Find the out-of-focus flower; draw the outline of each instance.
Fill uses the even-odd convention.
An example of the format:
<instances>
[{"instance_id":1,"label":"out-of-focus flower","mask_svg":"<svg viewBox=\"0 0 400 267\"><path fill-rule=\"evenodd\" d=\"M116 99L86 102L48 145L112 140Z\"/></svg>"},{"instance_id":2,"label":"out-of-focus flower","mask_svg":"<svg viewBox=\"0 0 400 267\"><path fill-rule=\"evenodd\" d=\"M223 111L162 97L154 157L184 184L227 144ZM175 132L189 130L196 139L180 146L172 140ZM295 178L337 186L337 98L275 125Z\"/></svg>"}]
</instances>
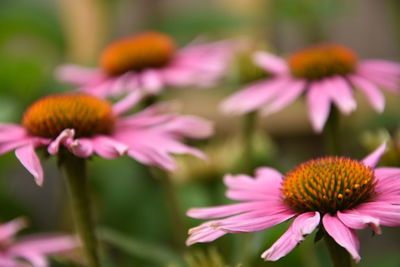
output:
<instances>
[{"instance_id":1,"label":"out-of-focus flower","mask_svg":"<svg viewBox=\"0 0 400 267\"><path fill-rule=\"evenodd\" d=\"M79 87L81 91L103 97L108 95L115 96L137 90L145 93L156 94L166 87L180 87L189 86L210 87L224 74L233 50L233 43L226 41L211 43L192 44L182 49L177 49L175 42L170 36L157 32L143 32L112 43L104 49L100 58L98 68L91 69L73 65L68 65L60 67L56 74L59 80L67 82Z\"/></svg>"},{"instance_id":2,"label":"out-of-focus flower","mask_svg":"<svg viewBox=\"0 0 400 267\"><path fill-rule=\"evenodd\" d=\"M188 215L195 218L214 219L189 230L190 236L187 241L188 245L198 242L210 242L228 233L235 233L256 232L273 226L289 219L295 217L290 227L273 246L262 254L263 259L274 261L286 255L309 234L319 227L323 227L324 231L338 244L346 249L357 263L360 259L359 250L359 240L354 229L362 229L369 226L377 234L381 233L380 226L400 226L400 168L393 168L385 167L375 168L387 145L383 144L376 150L361 161L343 157L326 157L308 161L298 166L284 175L271 168L257 168L255 178L245 175L225 175L225 183L228 187L227 196L232 199L243 202L223 206L189 209Z\"/></svg>"},{"instance_id":3,"label":"out-of-focus flower","mask_svg":"<svg viewBox=\"0 0 400 267\"><path fill-rule=\"evenodd\" d=\"M80 246L80 242L74 237L66 235L56 234L43 234L27 236L16 239L14 235L26 226L25 220L20 217L9 222L0 225L0 266L9 267L26 267L30 266L39 267L48 267L47 256L68 251L76 248Z\"/></svg>"},{"instance_id":4,"label":"out-of-focus flower","mask_svg":"<svg viewBox=\"0 0 400 267\"><path fill-rule=\"evenodd\" d=\"M201 148L207 156L207 160L206 161L193 157L181 156L177 158L177 161L179 168L172 172L170 172L170 176L174 182L179 183L200 182L204 182L217 179L220 180L222 175L228 172L237 172L243 170L242 161L244 150L241 136L237 136L229 139L212 142ZM263 134L257 133L253 139L254 155L247 155L255 159L254 166L260 166L273 157L274 149L272 142Z\"/></svg>"},{"instance_id":5,"label":"out-of-focus flower","mask_svg":"<svg viewBox=\"0 0 400 267\"><path fill-rule=\"evenodd\" d=\"M313 128L317 132L321 132L330 112L331 103L335 104L342 113L348 114L355 110L357 105L353 95L353 87L358 88L368 99L374 109L379 112L384 111L385 101L384 96L378 87L383 87L393 92L399 93L400 75L400 64L385 60L358 60L356 54L348 48L337 44L319 44L291 54L286 60L265 52L258 52L254 54L254 61L274 77L251 84L243 90L227 98L221 105L222 110L227 113L240 114L262 109L262 114L267 115L281 110L291 103L304 93L307 101L309 115Z\"/></svg>"},{"instance_id":6,"label":"out-of-focus flower","mask_svg":"<svg viewBox=\"0 0 400 267\"><path fill-rule=\"evenodd\" d=\"M76 156L85 158L94 154L110 159L127 155L144 164L159 166L168 170L176 169L176 164L170 153L183 154L187 153L200 157L204 157L203 152L179 142L183 137L196 138L205 138L212 134L212 126L209 121L193 116L184 116L168 112L168 105L164 104L155 105L135 114L122 117L122 114L134 106L140 98L140 92L135 92L113 105L106 101L93 96L80 93L51 95L38 100L26 110L22 120L22 124L0 124L0 155L15 149L16 157L35 178L37 184L41 185L43 181L43 172L41 164L35 150L40 147L46 147L49 154L56 155L63 146Z\"/></svg>"},{"instance_id":7,"label":"out-of-focus flower","mask_svg":"<svg viewBox=\"0 0 400 267\"><path fill-rule=\"evenodd\" d=\"M381 129L376 131L368 131L364 132L361 136L361 143L368 151L372 151L375 147L384 141L387 143L388 148L386 153L382 156L381 161L382 164L393 166L400 166L400 128L391 135L386 129Z\"/></svg>"}]
</instances>

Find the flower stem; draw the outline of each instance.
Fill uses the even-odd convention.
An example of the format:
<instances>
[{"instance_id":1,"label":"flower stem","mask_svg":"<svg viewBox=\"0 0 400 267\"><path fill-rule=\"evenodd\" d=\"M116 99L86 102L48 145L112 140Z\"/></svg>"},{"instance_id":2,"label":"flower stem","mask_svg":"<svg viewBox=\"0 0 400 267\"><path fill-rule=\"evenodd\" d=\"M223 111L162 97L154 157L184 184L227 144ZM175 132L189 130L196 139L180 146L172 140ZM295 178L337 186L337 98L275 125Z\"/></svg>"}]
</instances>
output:
<instances>
[{"instance_id":1,"label":"flower stem","mask_svg":"<svg viewBox=\"0 0 400 267\"><path fill-rule=\"evenodd\" d=\"M180 207L176 189L170 178L163 170L154 167L150 167L150 172L155 179L159 180L165 195L170 214L172 231L174 235L176 247L182 251L183 251L187 248L184 246L186 237L186 231L187 229L185 225L184 221L182 217L181 207Z\"/></svg>"},{"instance_id":2,"label":"flower stem","mask_svg":"<svg viewBox=\"0 0 400 267\"><path fill-rule=\"evenodd\" d=\"M340 131L339 118L340 114L336 107L333 106L324 130L324 136L326 148L327 152L331 155L340 155L341 153Z\"/></svg>"},{"instance_id":3,"label":"flower stem","mask_svg":"<svg viewBox=\"0 0 400 267\"><path fill-rule=\"evenodd\" d=\"M81 239L88 266L93 267L100 267L97 248L97 242L95 234L95 230L92 219L92 215L89 195L87 183L86 166L86 159L76 157L68 152L66 152L60 155L60 163L64 170L66 177L66 181L70 196L72 206L76 229Z\"/></svg>"},{"instance_id":4,"label":"flower stem","mask_svg":"<svg viewBox=\"0 0 400 267\"><path fill-rule=\"evenodd\" d=\"M333 264L334 267L350 267L352 266L352 262L351 258L349 254L343 247L339 245L334 241L332 237L331 237L327 234L324 235L325 242L328 248L330 256L332 260Z\"/></svg>"},{"instance_id":5,"label":"flower stem","mask_svg":"<svg viewBox=\"0 0 400 267\"><path fill-rule=\"evenodd\" d=\"M243 151L243 158L242 156L244 170L247 174L253 171L254 162L254 151L253 147L255 130L256 130L257 118L257 112L252 112L245 115L243 125L243 130L242 128L243 134L242 134L244 150Z\"/></svg>"}]
</instances>

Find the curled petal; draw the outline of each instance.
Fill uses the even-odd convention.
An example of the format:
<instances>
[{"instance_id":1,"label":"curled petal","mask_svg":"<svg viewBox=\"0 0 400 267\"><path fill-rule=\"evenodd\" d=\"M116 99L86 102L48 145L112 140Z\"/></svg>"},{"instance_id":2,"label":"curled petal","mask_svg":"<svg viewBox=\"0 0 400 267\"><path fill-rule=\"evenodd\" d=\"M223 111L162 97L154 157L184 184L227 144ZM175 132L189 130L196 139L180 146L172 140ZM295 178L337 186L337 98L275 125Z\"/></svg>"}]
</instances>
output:
<instances>
[{"instance_id":1,"label":"curled petal","mask_svg":"<svg viewBox=\"0 0 400 267\"><path fill-rule=\"evenodd\" d=\"M75 134L75 130L73 129L66 129L62 131L53 142L51 142L47 149L49 154L54 155L58 153L60 144L67 143L72 143Z\"/></svg>"}]
</instances>

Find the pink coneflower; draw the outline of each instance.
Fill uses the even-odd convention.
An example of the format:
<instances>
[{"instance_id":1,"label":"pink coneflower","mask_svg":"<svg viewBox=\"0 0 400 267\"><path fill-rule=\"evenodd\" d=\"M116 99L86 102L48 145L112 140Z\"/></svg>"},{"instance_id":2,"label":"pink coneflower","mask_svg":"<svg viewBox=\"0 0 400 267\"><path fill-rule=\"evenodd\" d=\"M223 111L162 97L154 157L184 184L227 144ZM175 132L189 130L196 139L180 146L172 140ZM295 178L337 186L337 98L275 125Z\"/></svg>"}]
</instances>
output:
<instances>
[{"instance_id":1,"label":"pink coneflower","mask_svg":"<svg viewBox=\"0 0 400 267\"><path fill-rule=\"evenodd\" d=\"M9 267L22 267L26 266L43 267L49 266L46 257L49 255L65 252L71 250L80 246L78 240L74 237L66 235L43 234L27 236L15 240L15 234L26 226L25 220L20 217L9 222L0 225L0 266Z\"/></svg>"},{"instance_id":2,"label":"pink coneflower","mask_svg":"<svg viewBox=\"0 0 400 267\"><path fill-rule=\"evenodd\" d=\"M219 42L204 44L193 44L181 49L177 49L175 42L170 36L157 32L142 32L142 33L113 42L103 50L99 62L99 68L91 69L72 65L68 65L60 68L57 73L59 79L79 87L81 91L99 96L118 95L135 90L139 90L146 93L155 94L166 87L181 87L191 85L205 87L213 85L225 72L232 49L232 45L228 42Z\"/></svg>"},{"instance_id":3,"label":"pink coneflower","mask_svg":"<svg viewBox=\"0 0 400 267\"><path fill-rule=\"evenodd\" d=\"M383 95L378 86L394 92L399 92L400 76L400 64L385 60L358 60L356 54L348 48L338 44L320 44L305 49L293 54L286 59L264 52L257 52L254 56L255 62L274 77L256 82L225 100L222 104L222 111L229 113L241 114L260 109L264 115L270 114L279 111L291 103L304 93L309 107L308 112L313 128L317 132L321 132L330 112L331 103L335 104L342 113L349 114L356 108L356 102L353 95L353 87L358 88L368 99L373 108L380 113L384 110L385 100Z\"/></svg>"},{"instance_id":4,"label":"pink coneflower","mask_svg":"<svg viewBox=\"0 0 400 267\"><path fill-rule=\"evenodd\" d=\"M400 226L400 168L375 167L386 147L385 144L361 161L343 157L326 157L313 160L301 164L285 175L271 168L257 168L255 179L247 175L225 176L224 181L228 187L227 196L232 199L243 201L239 203L215 207L189 209L188 215L195 218L209 219L224 218L207 222L189 230L190 236L187 241L188 245L198 242L210 242L228 233L237 233L254 232L266 229L294 217L296 217L289 228L262 256L265 260L275 261L286 255L309 234L319 227L323 227L325 234L330 236L338 244L347 250L354 260L359 261L359 240L355 231L370 226L375 233L381 234L380 226Z\"/></svg>"},{"instance_id":5,"label":"pink coneflower","mask_svg":"<svg viewBox=\"0 0 400 267\"><path fill-rule=\"evenodd\" d=\"M75 156L85 158L95 154L105 158L114 158L127 155L142 163L161 167L170 170L175 169L176 165L170 154L175 153L179 154L186 153L204 157L201 152L180 142L182 137L203 138L212 134L212 127L209 121L193 116L184 116L166 112L166 105L158 105L150 107L138 113L122 117L121 114L131 108L140 98L139 93L135 92L114 105L96 97L80 93L51 95L38 100L25 111L21 124L0 124L0 155L15 149L16 156L25 167L35 178L37 184L41 185L43 181L43 172L41 164L35 150L41 147L46 147L49 154L54 155L59 152L60 147L65 147Z\"/></svg>"}]
</instances>

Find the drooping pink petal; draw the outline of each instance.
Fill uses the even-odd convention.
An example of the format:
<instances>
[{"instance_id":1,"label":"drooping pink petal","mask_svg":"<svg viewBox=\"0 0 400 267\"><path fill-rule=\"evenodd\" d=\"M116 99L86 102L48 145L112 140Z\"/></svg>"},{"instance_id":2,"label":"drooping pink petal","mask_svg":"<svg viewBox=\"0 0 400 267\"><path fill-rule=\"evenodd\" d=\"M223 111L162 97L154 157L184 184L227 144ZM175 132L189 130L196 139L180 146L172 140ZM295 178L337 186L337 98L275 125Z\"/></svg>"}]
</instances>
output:
<instances>
[{"instance_id":1,"label":"drooping pink petal","mask_svg":"<svg viewBox=\"0 0 400 267\"><path fill-rule=\"evenodd\" d=\"M337 213L337 217L348 227L352 229L363 229L367 227L368 226L370 226L373 231L377 234L381 234L380 224L379 223L379 219L373 217L360 214L358 214L354 211L349 213L348 211L343 211L345 212L338 211Z\"/></svg>"},{"instance_id":2,"label":"drooping pink petal","mask_svg":"<svg viewBox=\"0 0 400 267\"><path fill-rule=\"evenodd\" d=\"M335 77L323 79L322 84L324 88L325 92L327 92L332 100L338 107L341 112L345 114L349 114L356 109L357 105L355 100L353 96L352 90L349 84L340 76L335 76Z\"/></svg>"},{"instance_id":3,"label":"drooping pink petal","mask_svg":"<svg viewBox=\"0 0 400 267\"><path fill-rule=\"evenodd\" d=\"M288 207L281 205L276 207L274 214L266 214L261 210L253 213L258 215L245 220L232 220L233 217L229 218L230 220L222 224L219 229L229 232L236 233L257 232L271 227L287 220L291 218L297 214ZM245 214L247 215L251 215L251 211Z\"/></svg>"},{"instance_id":4,"label":"drooping pink petal","mask_svg":"<svg viewBox=\"0 0 400 267\"><path fill-rule=\"evenodd\" d=\"M71 250L80 246L81 245L77 237L59 234L54 234L48 235L42 234L33 235L24 237L19 239L9 250L15 253L34 252L38 254L46 255Z\"/></svg>"},{"instance_id":5,"label":"drooping pink petal","mask_svg":"<svg viewBox=\"0 0 400 267\"><path fill-rule=\"evenodd\" d=\"M12 124L0 123L0 142L5 142L13 140L18 140L26 137L27 135L25 128L17 124Z\"/></svg>"},{"instance_id":6,"label":"drooping pink petal","mask_svg":"<svg viewBox=\"0 0 400 267\"><path fill-rule=\"evenodd\" d=\"M351 75L347 78L349 78L351 82L365 94L371 105L375 110L381 113L384 109L385 105L385 99L383 94L377 86L366 79L362 77L355 75Z\"/></svg>"},{"instance_id":7,"label":"drooping pink petal","mask_svg":"<svg viewBox=\"0 0 400 267\"><path fill-rule=\"evenodd\" d=\"M165 131L173 134L178 137L201 138L207 138L213 134L213 124L211 121L195 116L191 116L188 115L184 116L177 116L168 122L159 126Z\"/></svg>"},{"instance_id":8,"label":"drooping pink petal","mask_svg":"<svg viewBox=\"0 0 400 267\"><path fill-rule=\"evenodd\" d=\"M329 235L334 239L336 243L345 248L350 254L354 260L358 263L361 258L358 252L359 250L359 240L355 231L349 228L341 222L338 218L327 213L322 219L324 228Z\"/></svg>"},{"instance_id":9,"label":"drooping pink petal","mask_svg":"<svg viewBox=\"0 0 400 267\"><path fill-rule=\"evenodd\" d=\"M111 159L119 157L124 155L128 153L129 148L130 147L125 144L120 142L119 141L109 137L101 135L99 135L92 138L92 141L94 152L101 156L105 158Z\"/></svg>"},{"instance_id":10,"label":"drooping pink petal","mask_svg":"<svg viewBox=\"0 0 400 267\"><path fill-rule=\"evenodd\" d=\"M370 202L359 205L354 211L350 211L346 212L352 214L354 213L373 217L379 219L380 225L390 226L394 227L395 226L400 226L400 205L393 205L387 202Z\"/></svg>"},{"instance_id":11,"label":"drooping pink petal","mask_svg":"<svg viewBox=\"0 0 400 267\"><path fill-rule=\"evenodd\" d=\"M210 242L228 233L238 233L259 231L280 223L294 216L294 212L289 210L284 206L282 205L277 207L272 214L268 211L261 210L249 212L218 220L209 221L202 224L189 230L190 237L186 243L190 245L197 242Z\"/></svg>"},{"instance_id":12,"label":"drooping pink petal","mask_svg":"<svg viewBox=\"0 0 400 267\"><path fill-rule=\"evenodd\" d=\"M189 235L190 235L186 242L186 245L189 246L199 242L209 242L213 241L226 234L228 233L222 230L218 230L213 224L213 222L207 222L197 227L189 229Z\"/></svg>"},{"instance_id":13,"label":"drooping pink petal","mask_svg":"<svg viewBox=\"0 0 400 267\"><path fill-rule=\"evenodd\" d=\"M66 142L72 143L75 135L75 130L73 129L65 129L59 134L55 140L51 142L47 149L49 154L54 155L58 153L60 145Z\"/></svg>"},{"instance_id":14,"label":"drooping pink petal","mask_svg":"<svg viewBox=\"0 0 400 267\"><path fill-rule=\"evenodd\" d=\"M94 150L92 140L88 138L80 138L75 140L66 147L72 152L72 153L78 157L86 158L92 155Z\"/></svg>"},{"instance_id":15,"label":"drooping pink petal","mask_svg":"<svg viewBox=\"0 0 400 267\"><path fill-rule=\"evenodd\" d=\"M289 81L285 78L273 78L271 79L263 80L252 84L240 91L234 94L223 101L220 107L223 112L229 114L242 114L253 111L259 108L266 103L272 99L278 94L280 90L284 90Z\"/></svg>"},{"instance_id":16,"label":"drooping pink petal","mask_svg":"<svg viewBox=\"0 0 400 267\"><path fill-rule=\"evenodd\" d=\"M28 145L18 148L15 152L16 156L18 159L27 170L34 176L36 184L40 186L43 184L43 170L39 159L35 151L33 144L28 144Z\"/></svg>"},{"instance_id":17,"label":"drooping pink petal","mask_svg":"<svg viewBox=\"0 0 400 267\"><path fill-rule=\"evenodd\" d=\"M376 166L387 147L386 142L385 142L381 145L374 151L362 160L362 163L369 167L373 168Z\"/></svg>"},{"instance_id":18,"label":"drooping pink petal","mask_svg":"<svg viewBox=\"0 0 400 267\"><path fill-rule=\"evenodd\" d=\"M281 258L286 255L296 247L300 242L304 240L304 236L309 234L313 232L320 222L320 214L317 212L308 212L302 214L295 218L295 219L287 231L267 250L263 253L261 257L266 260L275 261Z\"/></svg>"},{"instance_id":19,"label":"drooping pink petal","mask_svg":"<svg viewBox=\"0 0 400 267\"><path fill-rule=\"evenodd\" d=\"M399 82L398 78L391 75L373 72L368 70L363 69L359 69L356 74L370 81L371 82L375 83L380 86L394 93L398 93L399 91Z\"/></svg>"},{"instance_id":20,"label":"drooping pink petal","mask_svg":"<svg viewBox=\"0 0 400 267\"><path fill-rule=\"evenodd\" d=\"M112 108L113 114L118 115L122 114L134 107L143 97L143 93L138 90L134 90L136 91L133 91L127 96L118 102L114 104Z\"/></svg>"},{"instance_id":21,"label":"drooping pink petal","mask_svg":"<svg viewBox=\"0 0 400 267\"><path fill-rule=\"evenodd\" d=\"M287 106L297 99L304 91L306 87L305 81L301 80L295 80L294 82L289 85L285 88L284 92L279 93L266 107L262 109L262 114L264 115L268 115L279 111Z\"/></svg>"},{"instance_id":22,"label":"drooping pink petal","mask_svg":"<svg viewBox=\"0 0 400 267\"><path fill-rule=\"evenodd\" d=\"M26 223L27 224L25 219L20 217L6 223L0 224L0 242L7 242L7 240L9 240L18 232L22 229L26 227Z\"/></svg>"},{"instance_id":23,"label":"drooping pink petal","mask_svg":"<svg viewBox=\"0 0 400 267\"><path fill-rule=\"evenodd\" d=\"M329 115L331 102L328 93L324 89L321 82L312 82L308 90L310 90L306 93L306 97L308 105L308 113L314 130L318 133L322 132L324 126L327 119Z\"/></svg>"},{"instance_id":24,"label":"drooping pink petal","mask_svg":"<svg viewBox=\"0 0 400 267\"><path fill-rule=\"evenodd\" d=\"M385 201L392 204L400 204L400 168L388 167L384 167L380 168L375 168L375 178L377 181L375 189L377 195L375 199L377 201Z\"/></svg>"},{"instance_id":25,"label":"drooping pink petal","mask_svg":"<svg viewBox=\"0 0 400 267\"><path fill-rule=\"evenodd\" d=\"M285 60L273 54L261 51L259 51L254 53L253 59L256 64L261 67L265 69L267 72L277 74L281 74L288 73L289 69L287 64Z\"/></svg>"},{"instance_id":26,"label":"drooping pink petal","mask_svg":"<svg viewBox=\"0 0 400 267\"><path fill-rule=\"evenodd\" d=\"M192 208L188 210L187 215L194 218L205 219L209 219L220 218L237 214L254 210L264 209L263 208L272 204L271 202L265 201L256 201L252 202L248 202L231 204L204 208Z\"/></svg>"},{"instance_id":27,"label":"drooping pink petal","mask_svg":"<svg viewBox=\"0 0 400 267\"><path fill-rule=\"evenodd\" d=\"M370 59L368 60L364 60L359 63L359 68L362 68L370 70L372 72L378 72L387 73L395 75L400 76L400 65L399 63L386 60L378 59Z\"/></svg>"}]
</instances>

